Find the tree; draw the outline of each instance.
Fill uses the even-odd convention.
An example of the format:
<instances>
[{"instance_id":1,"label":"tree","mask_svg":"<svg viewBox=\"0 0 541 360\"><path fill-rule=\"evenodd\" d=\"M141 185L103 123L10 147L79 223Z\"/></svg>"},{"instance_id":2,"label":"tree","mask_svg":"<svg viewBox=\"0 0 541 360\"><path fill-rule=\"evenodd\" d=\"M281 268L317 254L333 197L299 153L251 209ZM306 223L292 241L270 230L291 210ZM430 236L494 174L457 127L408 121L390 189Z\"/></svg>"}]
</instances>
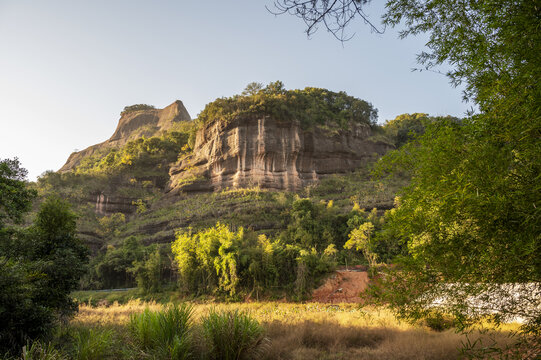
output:
<instances>
[{"instance_id":1,"label":"tree","mask_svg":"<svg viewBox=\"0 0 541 360\"><path fill-rule=\"evenodd\" d=\"M427 114L421 113L415 113L411 114L406 114L398 115L395 119L386 121L383 127L386 134L392 138L396 146L399 147L407 142L416 136L421 135L425 132L425 128L431 120Z\"/></svg>"},{"instance_id":2,"label":"tree","mask_svg":"<svg viewBox=\"0 0 541 360\"><path fill-rule=\"evenodd\" d=\"M256 95L259 91L263 89L263 85L262 83L254 82L250 82L245 88L242 93L243 96L251 96Z\"/></svg>"},{"instance_id":3,"label":"tree","mask_svg":"<svg viewBox=\"0 0 541 360\"><path fill-rule=\"evenodd\" d=\"M380 294L405 316L415 318L423 315L436 298L446 298L450 310L464 322L492 310L495 322L518 315L526 319L525 332L541 333L541 214L539 207L541 203L541 104L541 56L541 7L534 1L388 0L382 23L392 26L404 24L400 37L428 33L427 51L418 55L418 62L430 70L445 64L451 65L447 74L453 85L465 84L464 98L475 103L480 112L472 114L461 123L442 121L429 125L425 134L385 157L378 168L382 172L408 171L413 181L402 192L398 206L385 226L400 235L409 252L393 276L386 277L394 286L392 291ZM346 6L345 15L357 9L359 2L355 0L333 2L322 0L306 2L286 1L295 6L287 10L309 22L326 24ZM306 9L323 5L324 11L316 18L306 16ZM476 299L490 309L478 309L470 300ZM347 21L334 22L343 29L352 20L351 15ZM501 301L490 302L495 297Z\"/></svg>"},{"instance_id":4,"label":"tree","mask_svg":"<svg viewBox=\"0 0 541 360\"><path fill-rule=\"evenodd\" d=\"M72 314L76 309L76 305L69 295L77 286L79 277L82 275L87 257L87 248L76 238L75 216L71 211L67 203L57 198L49 198L42 204L33 224L26 228L7 226L0 227L0 325L0 354L6 353L17 354L27 340L47 335L60 318ZM0 195L5 216L13 220L19 220L30 207L34 192L25 188L24 177L26 173L16 160L1 161L0 185Z\"/></svg>"},{"instance_id":5,"label":"tree","mask_svg":"<svg viewBox=\"0 0 541 360\"><path fill-rule=\"evenodd\" d=\"M228 123L240 117L251 116L270 116L277 120L288 121L299 121L303 129L310 129L315 126L338 127L346 129L354 123L375 126L377 119L377 110L368 102L349 96L344 92L335 92L320 88L308 87L304 89L288 90L281 81L275 81L260 89L258 84L249 84L247 88L242 94L227 98L220 98L206 105L202 112L198 116L198 126L216 121Z\"/></svg>"},{"instance_id":6,"label":"tree","mask_svg":"<svg viewBox=\"0 0 541 360\"><path fill-rule=\"evenodd\" d=\"M0 229L6 220L10 220L15 222L19 222L24 214L30 210L31 203L36 195L35 191L26 188L25 180L27 173L26 169L20 167L19 159L15 158L13 159L6 159L0 160Z\"/></svg>"},{"instance_id":7,"label":"tree","mask_svg":"<svg viewBox=\"0 0 541 360\"><path fill-rule=\"evenodd\" d=\"M349 249L355 248L357 251L361 251L366 260L369 262L370 267L374 267L377 263L377 254L372 251L371 247L371 237L374 230L374 225L369 221L364 223L357 228L352 231L349 236L349 240L344 244L344 248Z\"/></svg>"},{"instance_id":8,"label":"tree","mask_svg":"<svg viewBox=\"0 0 541 360\"><path fill-rule=\"evenodd\" d=\"M58 315L67 316L73 314L77 309L77 303L71 298L70 293L78 287L79 278L85 273L85 265L88 260L88 249L76 235L76 216L72 211L69 203L59 198L53 196L48 198L41 205L33 225L27 231L31 247L27 253L21 255L26 257L29 261L41 263L39 270L43 277L44 284L40 290L39 298L41 304L51 309Z\"/></svg>"}]
</instances>

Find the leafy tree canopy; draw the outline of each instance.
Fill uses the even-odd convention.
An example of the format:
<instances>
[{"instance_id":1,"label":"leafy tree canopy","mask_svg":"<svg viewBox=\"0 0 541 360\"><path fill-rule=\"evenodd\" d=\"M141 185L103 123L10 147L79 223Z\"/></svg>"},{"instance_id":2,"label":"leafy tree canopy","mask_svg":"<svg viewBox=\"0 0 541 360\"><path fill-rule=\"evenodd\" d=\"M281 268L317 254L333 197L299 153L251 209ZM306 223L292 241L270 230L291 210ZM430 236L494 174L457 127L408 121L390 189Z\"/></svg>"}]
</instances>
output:
<instances>
[{"instance_id":1,"label":"leafy tree canopy","mask_svg":"<svg viewBox=\"0 0 541 360\"><path fill-rule=\"evenodd\" d=\"M6 159L0 160L0 229L6 219L17 222L20 221L23 214L30 210L31 202L36 195L35 191L26 188L25 180L27 173L26 169L20 167L20 161L17 158L13 159Z\"/></svg>"},{"instance_id":2,"label":"leafy tree canopy","mask_svg":"<svg viewBox=\"0 0 541 360\"><path fill-rule=\"evenodd\" d=\"M276 81L264 87L256 82L248 85L242 94L227 98L220 98L208 104L198 116L198 121L201 125L215 120L229 122L240 116L253 115L268 115L280 120L298 120L304 128L310 128L317 125L326 125L331 124L345 129L353 123L375 125L377 120L377 110L368 102L349 96L344 92L333 92L325 89L308 87L302 90L286 90L282 82Z\"/></svg>"},{"instance_id":3,"label":"leafy tree canopy","mask_svg":"<svg viewBox=\"0 0 541 360\"><path fill-rule=\"evenodd\" d=\"M386 24L395 25L405 21L406 27L401 36L429 32L428 51L419 55L419 61L429 68L448 62L454 65L448 74L453 84L466 83L465 97L479 105L480 113L469 117L460 124L450 121L437 122L429 125L424 135L382 160L380 169L410 172L412 183L403 190L398 207L387 225L401 235L409 250L410 258L404 261L404 270L399 278L410 287L396 286L397 292L387 299L399 307L404 315L415 316L424 313L431 301L442 295L452 299L450 309L463 320L483 314L477 308L467 305L469 296L485 297L496 296L501 300L490 305L496 321L519 315L529 321L523 330L541 332L540 294L541 272L541 213L540 156L541 116L539 76L541 69L540 7L529 1L501 1L481 2L392 0L388 2L388 11L384 18ZM529 290L518 296L516 288L502 285L506 283L528 284ZM412 289L425 289L422 299ZM456 284L442 288L441 281Z\"/></svg>"},{"instance_id":4,"label":"leafy tree canopy","mask_svg":"<svg viewBox=\"0 0 541 360\"><path fill-rule=\"evenodd\" d=\"M449 116L445 117L433 117L423 113L414 113L412 114L406 114L398 115L395 119L386 121L383 127L384 133L391 138L396 146L399 147L406 143L417 136L424 134L426 127L433 122L443 120L452 120L458 122L461 120Z\"/></svg>"},{"instance_id":5,"label":"leafy tree canopy","mask_svg":"<svg viewBox=\"0 0 541 360\"><path fill-rule=\"evenodd\" d=\"M541 76L541 7L534 1L388 0L383 18L384 25L402 27L400 37L427 33L429 37L425 51L418 55L418 61L428 69L437 69L440 65L450 66L447 75L453 85L465 84L464 98L477 104L479 111L459 124L451 121L437 122L429 125L424 135L384 158L379 167L381 171L408 171L413 181L403 191L396 209L387 223L388 230L401 236L410 253L403 261L401 271L387 278L391 283L383 297L404 315L415 318L423 314L437 297L449 298L451 311L463 320L482 313L466 299L471 296L487 300L496 294L500 301L489 305L496 321L518 314L527 320L524 331L541 333L541 264L539 254L541 250L541 158L541 86L539 80ZM283 0L287 11L303 18L311 30L320 23L342 31L355 16L362 16L364 1L352 0L334 1L320 0L309 2L293 0ZM503 283L528 284L521 302L515 297L518 288Z\"/></svg>"},{"instance_id":6,"label":"leafy tree canopy","mask_svg":"<svg viewBox=\"0 0 541 360\"><path fill-rule=\"evenodd\" d=\"M0 324L0 354L7 353L16 354L27 340L47 335L60 317L73 313L76 309L76 305L69 295L77 286L87 260L87 249L76 237L75 215L70 209L69 204L55 197L50 197L42 204L33 224L27 228L13 227L4 227L0 229ZM25 170L20 168L17 160L11 161L2 161L2 174L0 174L0 184L9 185L0 187L0 199L9 199L5 208L9 209L8 215L13 218L20 218L30 205L30 199L34 193L26 189L24 181ZM11 207L10 202L18 205Z\"/></svg>"}]
</instances>

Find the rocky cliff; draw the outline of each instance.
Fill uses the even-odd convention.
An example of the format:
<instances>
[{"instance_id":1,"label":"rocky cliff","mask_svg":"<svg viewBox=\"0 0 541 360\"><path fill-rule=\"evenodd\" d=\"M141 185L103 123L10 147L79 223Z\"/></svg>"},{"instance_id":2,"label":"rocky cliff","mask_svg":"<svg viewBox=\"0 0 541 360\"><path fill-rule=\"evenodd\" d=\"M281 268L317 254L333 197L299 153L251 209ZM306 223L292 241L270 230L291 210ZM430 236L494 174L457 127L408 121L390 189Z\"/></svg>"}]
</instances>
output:
<instances>
[{"instance_id":1,"label":"rocky cliff","mask_svg":"<svg viewBox=\"0 0 541 360\"><path fill-rule=\"evenodd\" d=\"M125 144L129 141L139 138L143 136L148 137L155 135L161 131L170 129L175 122L192 120L181 100L178 100L163 109L153 109L125 112L121 117L114 133L109 139L103 142L89 147L81 151L75 152L70 155L67 161L59 171L66 172L75 169L82 159L95 154L100 151L110 148L119 147Z\"/></svg>"},{"instance_id":2,"label":"rocky cliff","mask_svg":"<svg viewBox=\"0 0 541 360\"><path fill-rule=\"evenodd\" d=\"M371 130L369 124L352 124L347 131L336 127L315 127L309 130L303 130L298 121L280 121L268 116L241 116L227 123L216 121L208 123L198 131L193 154L186 156L170 169L171 180L169 186L171 192L217 191L222 189L257 186L264 188L280 190L296 190L329 174L343 173L356 169L376 154L381 155L392 147L386 143L370 140Z\"/></svg>"}]
</instances>

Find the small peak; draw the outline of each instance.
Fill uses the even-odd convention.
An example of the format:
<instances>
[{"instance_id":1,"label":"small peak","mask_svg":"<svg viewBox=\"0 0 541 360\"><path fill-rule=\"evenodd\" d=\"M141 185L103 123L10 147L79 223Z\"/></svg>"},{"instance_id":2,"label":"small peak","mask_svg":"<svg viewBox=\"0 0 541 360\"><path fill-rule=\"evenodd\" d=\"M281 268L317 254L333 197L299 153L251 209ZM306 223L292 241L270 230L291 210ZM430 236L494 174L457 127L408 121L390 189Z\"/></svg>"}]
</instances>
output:
<instances>
[{"instance_id":1,"label":"small peak","mask_svg":"<svg viewBox=\"0 0 541 360\"><path fill-rule=\"evenodd\" d=\"M163 109L161 110L165 113L170 114L171 118L175 121L188 121L192 120L182 101L180 100L175 100L175 101Z\"/></svg>"}]
</instances>

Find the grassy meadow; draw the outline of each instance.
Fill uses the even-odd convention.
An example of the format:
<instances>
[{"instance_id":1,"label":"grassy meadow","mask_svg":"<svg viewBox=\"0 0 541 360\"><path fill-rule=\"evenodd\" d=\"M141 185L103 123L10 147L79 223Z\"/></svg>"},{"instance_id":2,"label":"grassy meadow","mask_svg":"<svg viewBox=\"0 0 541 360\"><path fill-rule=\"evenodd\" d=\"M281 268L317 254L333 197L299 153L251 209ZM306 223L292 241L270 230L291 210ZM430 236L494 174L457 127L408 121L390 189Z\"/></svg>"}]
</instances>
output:
<instances>
[{"instance_id":1,"label":"grassy meadow","mask_svg":"<svg viewBox=\"0 0 541 360\"><path fill-rule=\"evenodd\" d=\"M507 325L497 330L475 331L467 335L457 333L452 329L437 332L422 324L412 325L398 320L387 310L379 308L361 308L355 304L343 304L333 305L314 303L255 302L251 303L194 303L185 305L189 310L189 335L184 331L182 336L189 343L153 341L152 334L144 334L140 324L148 314L169 313L172 305L138 300L131 300L123 304L115 303L99 306L82 303L76 316L58 332L55 342L65 342L65 354L77 359L147 359L198 358L219 359L223 358L294 359L453 359L468 357L463 351L466 344L475 344L475 349L489 348L495 345L504 347L513 343L512 332L518 328L516 324ZM212 321L211 313L215 316L227 314L234 319L218 330L220 338L209 336L209 325ZM239 343L244 350L231 357L221 352L225 346ZM146 332L168 333L157 328L150 327ZM238 317L244 315L253 322L247 325ZM176 326L187 319L177 314ZM156 322L162 324L167 323L167 316ZM181 349L180 353L174 354L177 348ZM182 305L176 310L182 312Z\"/></svg>"}]
</instances>

